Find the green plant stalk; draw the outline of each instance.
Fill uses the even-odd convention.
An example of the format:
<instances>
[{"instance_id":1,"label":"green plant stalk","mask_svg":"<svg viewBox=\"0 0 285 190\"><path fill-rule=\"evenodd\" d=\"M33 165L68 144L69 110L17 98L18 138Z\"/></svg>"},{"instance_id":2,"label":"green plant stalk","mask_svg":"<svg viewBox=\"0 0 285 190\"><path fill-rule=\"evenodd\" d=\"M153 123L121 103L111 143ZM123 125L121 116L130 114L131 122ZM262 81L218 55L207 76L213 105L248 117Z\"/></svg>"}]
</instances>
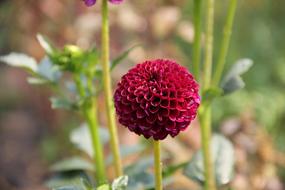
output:
<instances>
[{"instance_id":1,"label":"green plant stalk","mask_svg":"<svg viewBox=\"0 0 285 190\"><path fill-rule=\"evenodd\" d=\"M201 48L201 29L202 11L202 0L194 0L194 34L193 53L193 73L197 81L199 81L200 73L200 66Z\"/></svg>"},{"instance_id":2,"label":"green plant stalk","mask_svg":"<svg viewBox=\"0 0 285 190\"><path fill-rule=\"evenodd\" d=\"M85 111L84 109L85 114L91 135L94 155L93 157L95 161L96 173L96 180L98 183L98 185L101 185L107 182L105 170L105 166L103 152L102 145L100 139L99 129L97 117L97 104L95 99L91 98L90 103L90 105L85 106Z\"/></svg>"},{"instance_id":3,"label":"green plant stalk","mask_svg":"<svg viewBox=\"0 0 285 190\"><path fill-rule=\"evenodd\" d=\"M204 190L215 190L216 188L214 172L214 168L212 160L210 143L211 139L211 106L205 106L202 102L200 114L201 134L202 146L204 169L205 183ZM205 61L203 70L202 87L202 93L209 88L211 84L212 65L213 51L213 36L214 14L214 0L207 0L206 2L207 6L206 11L206 33L205 56Z\"/></svg>"},{"instance_id":4,"label":"green plant stalk","mask_svg":"<svg viewBox=\"0 0 285 190\"><path fill-rule=\"evenodd\" d=\"M97 181L99 185L106 183L107 181L105 170L104 165L105 167L103 152L102 146L100 138L98 122L97 117L97 106L96 99L92 96L93 94L92 75L88 75L87 82L87 87L91 95L89 98L89 102L87 102L83 105L82 110L88 125L91 136L93 152L94 152L93 158L95 162L95 163L94 167L96 172L96 181ZM86 93L83 85L80 78L80 75L76 74L74 78L79 94L82 98L86 98Z\"/></svg>"},{"instance_id":5,"label":"green plant stalk","mask_svg":"<svg viewBox=\"0 0 285 190\"><path fill-rule=\"evenodd\" d=\"M108 10L108 0L102 0L102 43L102 60L103 76L103 80L105 96L105 101L107 114L107 118L110 136L111 149L112 149L116 177L118 177L122 175L123 174L120 156L118 139L117 130L115 119L115 112L112 97L111 79L109 61L109 31Z\"/></svg>"},{"instance_id":6,"label":"green plant stalk","mask_svg":"<svg viewBox=\"0 0 285 190\"><path fill-rule=\"evenodd\" d=\"M212 135L211 126L211 108L210 106L206 106L200 115L199 120L200 120L201 134L202 145L204 170L205 185L204 188L206 190L215 190L216 188L214 172L214 167L212 159L210 144L211 144L211 133Z\"/></svg>"},{"instance_id":7,"label":"green plant stalk","mask_svg":"<svg viewBox=\"0 0 285 190\"><path fill-rule=\"evenodd\" d=\"M160 151L160 141L156 140L153 140L154 154L154 162L155 178L155 190L161 190L163 189L162 184L162 167Z\"/></svg>"},{"instance_id":8,"label":"green plant stalk","mask_svg":"<svg viewBox=\"0 0 285 190\"><path fill-rule=\"evenodd\" d=\"M217 65L212 82L213 86L218 86L221 79L222 73L223 72L226 58L229 47L232 30L232 28L234 20L237 4L237 0L231 0L230 3L229 10L227 16L227 18L223 33L223 38L220 51L219 54Z\"/></svg>"}]
</instances>

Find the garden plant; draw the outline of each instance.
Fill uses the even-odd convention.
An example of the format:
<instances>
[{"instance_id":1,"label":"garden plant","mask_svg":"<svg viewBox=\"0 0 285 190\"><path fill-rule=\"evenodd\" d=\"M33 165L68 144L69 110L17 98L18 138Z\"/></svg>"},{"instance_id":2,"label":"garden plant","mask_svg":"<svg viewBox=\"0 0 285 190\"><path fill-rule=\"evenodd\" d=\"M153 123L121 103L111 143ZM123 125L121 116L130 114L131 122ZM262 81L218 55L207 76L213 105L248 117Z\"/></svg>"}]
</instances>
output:
<instances>
[{"instance_id":1,"label":"garden plant","mask_svg":"<svg viewBox=\"0 0 285 190\"><path fill-rule=\"evenodd\" d=\"M252 60L243 58L239 60L225 73L225 65L231 37L236 9L238 0L231 0L223 2L211 0L193 0L193 12L194 38L191 54L192 59L188 61L188 65L182 66L174 57L170 58L158 57L151 59L146 58L143 62L137 64L123 75L117 85L113 88L112 84L111 73L116 66L124 61L132 51L145 44L134 45L111 60L109 46L112 41L109 36L109 3L120 7L126 0L86 0L82 1L87 7L101 6L101 45L86 50L75 45L66 44L60 49L42 34L36 36L39 43L47 55L38 62L34 58L22 53L12 53L0 56L0 60L11 66L23 68L31 75L26 80L33 85L44 85L51 88L54 94L50 99L52 108L67 110L79 115L84 121L80 127L73 130L70 136L71 142L78 148L83 151L85 156L71 157L54 164L51 168L53 175L47 180L46 184L50 189L59 190L124 190L154 189L158 190L167 189L168 185L172 183L175 172L182 171L186 177L197 182L204 190L211 190L226 188L234 175L234 151L231 142L225 137L219 134L212 134L212 110L217 109L212 107L213 102L244 87L244 82L241 77L252 65ZM190 129L194 119L198 121L201 133L201 149L196 152L189 161L176 164L166 164L161 142L168 138L175 138L186 129ZM228 2L226 21L223 30L223 38L218 43L219 50L217 55L213 56L215 47L213 34L215 25L214 12L215 3L224 3ZM125 128L145 139L141 143L133 147L120 146L118 131ZM104 114L107 119L107 129L101 126L98 116L99 112L98 101L99 94L104 96ZM126 166L122 161L125 156L146 152L148 156L143 156L137 161ZM104 150L107 144L110 148L110 152Z\"/></svg>"}]
</instances>

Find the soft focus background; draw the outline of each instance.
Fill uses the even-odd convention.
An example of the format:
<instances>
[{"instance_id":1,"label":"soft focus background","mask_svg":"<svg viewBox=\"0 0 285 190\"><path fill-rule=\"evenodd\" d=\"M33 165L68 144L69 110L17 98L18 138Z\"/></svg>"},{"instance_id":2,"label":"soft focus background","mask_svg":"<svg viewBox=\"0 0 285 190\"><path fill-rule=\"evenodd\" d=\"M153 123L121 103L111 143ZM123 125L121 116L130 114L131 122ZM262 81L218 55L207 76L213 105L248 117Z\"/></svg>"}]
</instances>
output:
<instances>
[{"instance_id":1,"label":"soft focus background","mask_svg":"<svg viewBox=\"0 0 285 190\"><path fill-rule=\"evenodd\" d=\"M214 129L228 137L234 143L236 156L236 171L234 179L231 185L232 189L243 190L253 189L276 190L285 189L285 59L285 0L268 1L252 0L240 0L226 68L240 58L249 58L254 61L254 65L249 72L245 74L246 88L227 97L217 100L213 106L214 114ZM26 81L27 74L23 71L0 64L0 190L39 190L44 189L43 182L49 175L48 166L56 160L75 153L68 140L69 131L80 124L80 118L69 112L52 110L48 98L52 93L50 89L43 87L29 86ZM131 66L145 59L158 58L169 58L174 59L191 69L191 65L193 33L192 18L192 1L186 0L126 0L122 5L110 5L111 43L111 56L115 57L120 52L136 44L143 44L131 53L128 59L113 71L114 84ZM23 52L35 57L39 60L45 54L35 38L37 33L41 33L49 37L58 47L62 47L64 43L76 44L85 49L95 44L100 45L100 4L88 9L80 0L0 0L0 55L6 54L12 51ZM175 158L172 162L178 162L188 160L194 151L200 147L198 124L194 123L178 140L168 139L163 144L164 150ZM228 0L221 0L216 2L215 49L215 59L219 48ZM169 189L177 187L184 189L196 189L197 185L178 173L175 177L175 182ZM136 143L137 137L127 132L119 125L121 141L124 144ZM100 119L103 126L105 122L104 115L100 115Z\"/></svg>"}]
</instances>

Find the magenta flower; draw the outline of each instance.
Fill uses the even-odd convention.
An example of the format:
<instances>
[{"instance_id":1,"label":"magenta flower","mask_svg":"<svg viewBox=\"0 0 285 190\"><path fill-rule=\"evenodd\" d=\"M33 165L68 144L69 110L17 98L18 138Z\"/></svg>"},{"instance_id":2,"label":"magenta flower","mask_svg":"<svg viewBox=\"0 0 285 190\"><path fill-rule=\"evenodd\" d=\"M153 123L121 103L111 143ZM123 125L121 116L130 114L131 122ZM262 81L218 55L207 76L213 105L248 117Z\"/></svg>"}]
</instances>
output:
<instances>
[{"instance_id":1,"label":"magenta flower","mask_svg":"<svg viewBox=\"0 0 285 190\"><path fill-rule=\"evenodd\" d=\"M96 2L96 0L83 0L87 6L91 6L95 4ZM122 2L124 0L110 0L108 1L114 4L118 4Z\"/></svg>"},{"instance_id":2,"label":"magenta flower","mask_svg":"<svg viewBox=\"0 0 285 190\"><path fill-rule=\"evenodd\" d=\"M162 140L167 137L168 134L174 137L180 133L178 132L185 130L196 116L200 102L200 98L198 93L199 87L191 74L187 70L187 69L179 65L174 61L158 59L159 60L146 61L136 66L123 76L121 80L118 84L114 95L114 99L116 111L120 123L125 126L131 131L146 138L152 137L156 140Z\"/></svg>"}]
</instances>

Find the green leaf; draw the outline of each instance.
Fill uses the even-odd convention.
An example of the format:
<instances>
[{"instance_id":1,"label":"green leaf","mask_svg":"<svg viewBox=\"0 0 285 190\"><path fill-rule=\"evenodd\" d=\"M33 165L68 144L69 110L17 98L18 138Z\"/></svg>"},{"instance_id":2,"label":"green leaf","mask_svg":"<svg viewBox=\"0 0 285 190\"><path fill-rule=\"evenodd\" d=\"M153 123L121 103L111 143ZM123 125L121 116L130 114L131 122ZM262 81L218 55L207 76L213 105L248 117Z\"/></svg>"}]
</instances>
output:
<instances>
[{"instance_id":1,"label":"green leaf","mask_svg":"<svg viewBox=\"0 0 285 190\"><path fill-rule=\"evenodd\" d=\"M110 190L110 185L106 184L104 184L96 188L96 190Z\"/></svg>"},{"instance_id":2,"label":"green leaf","mask_svg":"<svg viewBox=\"0 0 285 190\"><path fill-rule=\"evenodd\" d=\"M71 110L75 110L76 108L76 107L75 103L73 103L68 100L64 98L51 97L50 99L51 103L52 110L53 109L60 109Z\"/></svg>"},{"instance_id":3,"label":"green leaf","mask_svg":"<svg viewBox=\"0 0 285 190\"><path fill-rule=\"evenodd\" d=\"M86 170L90 171L94 171L94 166L92 162L82 158L78 157L71 157L73 158L69 158L56 163L55 164L51 166L51 170L55 172L59 172L76 171L81 170L85 171Z\"/></svg>"},{"instance_id":4,"label":"green leaf","mask_svg":"<svg viewBox=\"0 0 285 190\"><path fill-rule=\"evenodd\" d=\"M58 67L54 66L51 61L48 57L44 57L41 61L36 72L39 76L53 83L55 83L59 80L62 75Z\"/></svg>"},{"instance_id":5,"label":"green leaf","mask_svg":"<svg viewBox=\"0 0 285 190\"><path fill-rule=\"evenodd\" d=\"M140 143L139 144L128 146L130 145L126 146L122 145L120 147L120 154L122 158L126 157L133 154L138 153L144 150L147 147L144 144ZM113 156L111 155L107 158L106 162L107 164L111 164L113 159Z\"/></svg>"},{"instance_id":6,"label":"green leaf","mask_svg":"<svg viewBox=\"0 0 285 190\"><path fill-rule=\"evenodd\" d=\"M75 172L71 172L59 173L55 175L50 179L49 179L47 183L46 182L47 187L53 190L91 190L93 189L89 178L85 172L81 172L77 171Z\"/></svg>"},{"instance_id":7,"label":"green leaf","mask_svg":"<svg viewBox=\"0 0 285 190\"><path fill-rule=\"evenodd\" d=\"M29 84L36 85L41 85L49 83L50 82L45 79L36 77L28 77L27 80Z\"/></svg>"},{"instance_id":8,"label":"green leaf","mask_svg":"<svg viewBox=\"0 0 285 190\"><path fill-rule=\"evenodd\" d=\"M22 53L16 53L14 52L4 56L0 56L0 61L4 62L5 63L10 66L23 68L28 70L34 73L36 72L38 68L36 60L34 58Z\"/></svg>"},{"instance_id":9,"label":"green leaf","mask_svg":"<svg viewBox=\"0 0 285 190\"><path fill-rule=\"evenodd\" d=\"M142 45L136 45L132 47L125 51L112 61L111 64L110 69L111 71L120 63L128 56L131 51L140 46Z\"/></svg>"},{"instance_id":10,"label":"green leaf","mask_svg":"<svg viewBox=\"0 0 285 190\"><path fill-rule=\"evenodd\" d=\"M95 156L94 155L92 145L91 136L87 124L82 124L81 126L73 130L70 135L70 141L79 149L86 153L91 157ZM100 135L102 143L102 144L106 144L109 140L109 134L106 128L100 127L99 130Z\"/></svg>"},{"instance_id":11,"label":"green leaf","mask_svg":"<svg viewBox=\"0 0 285 190\"><path fill-rule=\"evenodd\" d=\"M229 183L233 176L234 165L235 159L234 153L234 149L230 141L228 140L224 137L216 134L212 138L211 147L214 164L215 169L215 173L217 185L223 185ZM192 159L189 163L185 168L184 170L184 174L188 177L201 183L204 183L204 174L203 157L202 150L199 150L192 158Z\"/></svg>"},{"instance_id":12,"label":"green leaf","mask_svg":"<svg viewBox=\"0 0 285 190\"><path fill-rule=\"evenodd\" d=\"M221 83L221 86L224 92L224 94L229 94L234 92L244 87L245 85L244 81L242 80L241 75L245 73L252 67L253 63L253 61L249 59L240 59L234 64L226 75L224 79Z\"/></svg>"},{"instance_id":13,"label":"green leaf","mask_svg":"<svg viewBox=\"0 0 285 190\"><path fill-rule=\"evenodd\" d=\"M188 163L189 162L184 162L182 163L173 165L167 166L163 168L163 178L172 176L176 171L180 169L185 167Z\"/></svg>"},{"instance_id":14,"label":"green leaf","mask_svg":"<svg viewBox=\"0 0 285 190\"><path fill-rule=\"evenodd\" d=\"M128 184L128 176L121 176L117 178L113 181L112 186L112 190L126 190L126 188Z\"/></svg>"},{"instance_id":15,"label":"green leaf","mask_svg":"<svg viewBox=\"0 0 285 190\"><path fill-rule=\"evenodd\" d=\"M203 94L203 102L207 102L211 103L214 99L222 95L223 94L223 90L221 88L215 87L214 87L207 89Z\"/></svg>"},{"instance_id":16,"label":"green leaf","mask_svg":"<svg viewBox=\"0 0 285 190\"><path fill-rule=\"evenodd\" d=\"M154 175L145 171L143 171L131 175L129 179L129 184L128 182L127 190L143 190L151 188L153 188L155 183L154 176Z\"/></svg>"},{"instance_id":17,"label":"green leaf","mask_svg":"<svg viewBox=\"0 0 285 190\"><path fill-rule=\"evenodd\" d=\"M48 55L52 55L54 53L55 49L51 44L47 38L40 34L37 34L37 39L40 44L45 51Z\"/></svg>"}]
</instances>

